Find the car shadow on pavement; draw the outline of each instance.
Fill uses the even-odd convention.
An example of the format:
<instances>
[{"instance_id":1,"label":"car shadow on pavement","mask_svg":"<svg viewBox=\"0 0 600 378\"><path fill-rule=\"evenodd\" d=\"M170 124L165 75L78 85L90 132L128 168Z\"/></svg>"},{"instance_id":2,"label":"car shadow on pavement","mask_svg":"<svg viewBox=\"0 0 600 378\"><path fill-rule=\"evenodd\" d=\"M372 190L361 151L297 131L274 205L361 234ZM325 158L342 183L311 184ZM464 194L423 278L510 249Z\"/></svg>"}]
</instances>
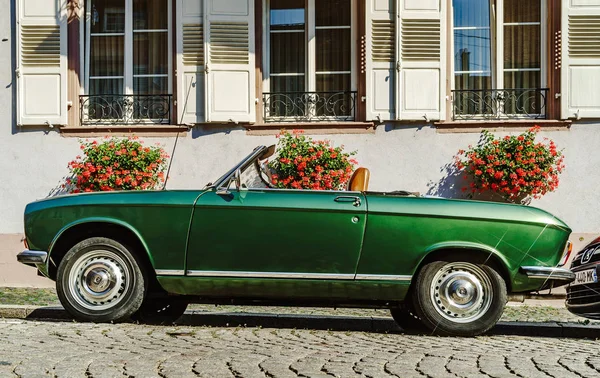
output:
<instances>
[{"instance_id":1,"label":"car shadow on pavement","mask_svg":"<svg viewBox=\"0 0 600 378\"><path fill-rule=\"evenodd\" d=\"M418 335L430 335L432 332L410 329L402 329L392 318L378 317L332 316L289 314L240 313L186 313L176 321L176 325L224 327L251 327L274 328L303 329L381 333L398 333ZM594 326L575 323L543 322L500 322L485 334L489 336L527 336L581 338L600 338L600 326Z\"/></svg>"},{"instance_id":2,"label":"car shadow on pavement","mask_svg":"<svg viewBox=\"0 0 600 378\"><path fill-rule=\"evenodd\" d=\"M189 311L172 324L167 324L163 326L187 326L198 327L202 326L235 328L240 327L254 328L252 327L290 329L305 329L339 331L420 335L431 335L429 331L423 331L403 329L396 324L393 319L384 317L334 316L291 314L223 312L201 312ZM487 336L530 336L560 338L595 339L600 338L600 325L589 325L577 323L542 322L499 322L493 329L486 333ZM29 312L24 318L28 320L45 321L73 321L72 317L61 308L51 307L42 307ZM146 324L135 322L131 322L142 326Z\"/></svg>"}]
</instances>

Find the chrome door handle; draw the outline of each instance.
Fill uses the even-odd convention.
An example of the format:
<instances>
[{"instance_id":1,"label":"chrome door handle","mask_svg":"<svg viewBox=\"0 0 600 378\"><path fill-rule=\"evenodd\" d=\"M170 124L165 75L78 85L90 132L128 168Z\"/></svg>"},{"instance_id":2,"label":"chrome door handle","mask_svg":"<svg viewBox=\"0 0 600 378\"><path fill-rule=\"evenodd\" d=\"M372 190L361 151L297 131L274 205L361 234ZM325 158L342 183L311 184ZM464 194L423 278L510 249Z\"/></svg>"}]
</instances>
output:
<instances>
[{"instance_id":1,"label":"chrome door handle","mask_svg":"<svg viewBox=\"0 0 600 378\"><path fill-rule=\"evenodd\" d=\"M353 202L353 206L357 207L361 206L361 201L360 197L352 196L339 196L335 198L336 203L337 202Z\"/></svg>"}]
</instances>

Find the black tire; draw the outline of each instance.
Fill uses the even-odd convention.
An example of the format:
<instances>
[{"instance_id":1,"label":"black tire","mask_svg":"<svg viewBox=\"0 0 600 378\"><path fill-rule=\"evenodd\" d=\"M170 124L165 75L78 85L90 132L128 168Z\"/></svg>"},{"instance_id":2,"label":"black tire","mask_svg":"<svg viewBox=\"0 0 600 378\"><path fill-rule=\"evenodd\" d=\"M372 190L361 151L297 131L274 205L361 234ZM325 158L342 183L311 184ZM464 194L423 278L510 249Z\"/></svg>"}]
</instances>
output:
<instances>
[{"instance_id":1,"label":"black tire","mask_svg":"<svg viewBox=\"0 0 600 378\"><path fill-rule=\"evenodd\" d=\"M189 303L186 301L174 298L159 298L153 299L147 298L142 304L140 308L131 318L145 324L162 325L172 324L183 315Z\"/></svg>"},{"instance_id":2,"label":"black tire","mask_svg":"<svg viewBox=\"0 0 600 378\"><path fill-rule=\"evenodd\" d=\"M482 334L491 329L500 319L507 301L507 291L505 282L498 272L489 266L462 261L437 261L426 264L421 270L414 284L413 304L418 315L426 326L435 334L443 336L474 336Z\"/></svg>"},{"instance_id":3,"label":"black tire","mask_svg":"<svg viewBox=\"0 0 600 378\"><path fill-rule=\"evenodd\" d=\"M62 260L58 268L56 284L58 297L66 310L78 320L97 322L118 322L125 321L140 308L145 294L145 279L140 263L127 247L119 242L105 237L92 237L78 243L69 250Z\"/></svg>"},{"instance_id":4,"label":"black tire","mask_svg":"<svg viewBox=\"0 0 600 378\"><path fill-rule=\"evenodd\" d=\"M391 308L390 311L391 315L394 320L403 330L408 331L423 332L429 329L424 325L422 321L416 314L411 305L406 304L404 307L395 308Z\"/></svg>"}]
</instances>

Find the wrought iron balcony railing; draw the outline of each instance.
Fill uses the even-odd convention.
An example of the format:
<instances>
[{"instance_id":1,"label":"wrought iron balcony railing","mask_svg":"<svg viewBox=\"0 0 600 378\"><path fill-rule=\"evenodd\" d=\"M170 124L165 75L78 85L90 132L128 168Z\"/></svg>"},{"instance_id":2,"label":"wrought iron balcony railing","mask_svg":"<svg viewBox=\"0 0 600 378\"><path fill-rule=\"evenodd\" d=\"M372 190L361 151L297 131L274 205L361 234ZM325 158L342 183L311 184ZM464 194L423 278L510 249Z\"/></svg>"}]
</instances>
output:
<instances>
[{"instance_id":1,"label":"wrought iron balcony railing","mask_svg":"<svg viewBox=\"0 0 600 378\"><path fill-rule=\"evenodd\" d=\"M353 121L356 117L356 103L357 91L333 91L329 92L268 92L263 94L264 122L303 122L318 121Z\"/></svg>"},{"instance_id":2,"label":"wrought iron balcony railing","mask_svg":"<svg viewBox=\"0 0 600 378\"><path fill-rule=\"evenodd\" d=\"M535 88L533 89L495 89L473 90L456 90L452 91L453 103L453 120L500 119L547 119L547 102L548 88Z\"/></svg>"},{"instance_id":3,"label":"wrought iron balcony railing","mask_svg":"<svg viewBox=\"0 0 600 378\"><path fill-rule=\"evenodd\" d=\"M168 94L152 95L127 95L109 94L107 95L90 95L80 96L80 121L82 125L106 125L139 124L169 124L171 120L172 95Z\"/></svg>"}]
</instances>

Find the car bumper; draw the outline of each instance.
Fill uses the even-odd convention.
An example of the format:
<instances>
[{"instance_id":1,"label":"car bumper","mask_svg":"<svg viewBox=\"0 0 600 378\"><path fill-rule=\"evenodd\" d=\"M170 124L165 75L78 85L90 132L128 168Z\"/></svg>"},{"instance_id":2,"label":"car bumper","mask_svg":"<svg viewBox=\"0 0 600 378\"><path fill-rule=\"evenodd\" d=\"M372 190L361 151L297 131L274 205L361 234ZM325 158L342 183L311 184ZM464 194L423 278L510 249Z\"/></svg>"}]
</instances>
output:
<instances>
[{"instance_id":1,"label":"car bumper","mask_svg":"<svg viewBox=\"0 0 600 378\"><path fill-rule=\"evenodd\" d=\"M581 316L593 319L600 319L600 282L586 283L588 284L570 285L567 288L567 293L566 308L572 313ZM582 271L595 268L597 273L600 274L600 263L596 263L583 265L576 268L577 271Z\"/></svg>"},{"instance_id":2,"label":"car bumper","mask_svg":"<svg viewBox=\"0 0 600 378\"><path fill-rule=\"evenodd\" d=\"M600 320L600 301L595 303L579 304L576 305L567 303L566 307L568 311L576 315L592 319Z\"/></svg>"},{"instance_id":3,"label":"car bumper","mask_svg":"<svg viewBox=\"0 0 600 378\"><path fill-rule=\"evenodd\" d=\"M523 266L519 270L530 279L537 279L545 281L542 289L546 288L563 286L575 280L575 274L568 269L551 267L529 266Z\"/></svg>"},{"instance_id":4,"label":"car bumper","mask_svg":"<svg viewBox=\"0 0 600 378\"><path fill-rule=\"evenodd\" d=\"M25 250L17 255L17 261L26 265L35 266L41 266L39 265L45 266L48 258L48 252L43 251L39 251Z\"/></svg>"}]
</instances>

